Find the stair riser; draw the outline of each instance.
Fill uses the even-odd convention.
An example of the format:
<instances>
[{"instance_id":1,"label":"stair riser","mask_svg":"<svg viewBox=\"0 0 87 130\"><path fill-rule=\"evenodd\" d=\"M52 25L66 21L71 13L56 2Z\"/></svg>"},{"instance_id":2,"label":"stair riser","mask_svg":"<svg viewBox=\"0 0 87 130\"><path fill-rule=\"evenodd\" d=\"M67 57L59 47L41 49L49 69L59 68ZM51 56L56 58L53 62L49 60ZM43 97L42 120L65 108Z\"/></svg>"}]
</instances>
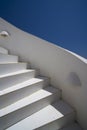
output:
<instances>
[{"instance_id":1,"label":"stair riser","mask_svg":"<svg viewBox=\"0 0 87 130\"><path fill-rule=\"evenodd\" d=\"M5 74L9 74L7 73L18 71L23 70L27 68L27 64L25 63L20 64L22 63L20 63L16 64L18 63L14 64L0 64L0 75Z\"/></svg>"},{"instance_id":2,"label":"stair riser","mask_svg":"<svg viewBox=\"0 0 87 130\"><path fill-rule=\"evenodd\" d=\"M61 118L50 123L48 123L48 124L34 130L59 130L64 127L67 126L67 125L72 123L73 122L74 122L75 117L75 113L73 112L69 114L64 116L64 117Z\"/></svg>"},{"instance_id":3,"label":"stair riser","mask_svg":"<svg viewBox=\"0 0 87 130\"><path fill-rule=\"evenodd\" d=\"M0 122L1 126L0 130L6 129L7 128L21 120L27 117L36 112L45 107L54 101L59 99L60 95L56 94L52 94L54 95L51 95L38 101L27 106L23 108L21 108L21 109L14 112L10 113L7 115L0 118Z\"/></svg>"},{"instance_id":4,"label":"stair riser","mask_svg":"<svg viewBox=\"0 0 87 130\"><path fill-rule=\"evenodd\" d=\"M11 86L24 81L29 79L35 77L35 71L32 71L28 72L19 74L6 77L0 78L0 90L2 90L6 88L11 87Z\"/></svg>"},{"instance_id":5,"label":"stair riser","mask_svg":"<svg viewBox=\"0 0 87 130\"><path fill-rule=\"evenodd\" d=\"M0 109L9 105L12 103L13 103L27 96L28 96L33 93L48 85L48 81L47 84L44 79L43 81L41 81L32 85L28 86L25 87L18 90L4 95L0 97Z\"/></svg>"},{"instance_id":6,"label":"stair riser","mask_svg":"<svg viewBox=\"0 0 87 130\"><path fill-rule=\"evenodd\" d=\"M7 50L2 47L0 47L0 53L4 54L8 54L8 50Z\"/></svg>"},{"instance_id":7,"label":"stair riser","mask_svg":"<svg viewBox=\"0 0 87 130\"><path fill-rule=\"evenodd\" d=\"M2 54L0 54L0 63L17 63L18 61L18 56L14 56Z\"/></svg>"}]
</instances>

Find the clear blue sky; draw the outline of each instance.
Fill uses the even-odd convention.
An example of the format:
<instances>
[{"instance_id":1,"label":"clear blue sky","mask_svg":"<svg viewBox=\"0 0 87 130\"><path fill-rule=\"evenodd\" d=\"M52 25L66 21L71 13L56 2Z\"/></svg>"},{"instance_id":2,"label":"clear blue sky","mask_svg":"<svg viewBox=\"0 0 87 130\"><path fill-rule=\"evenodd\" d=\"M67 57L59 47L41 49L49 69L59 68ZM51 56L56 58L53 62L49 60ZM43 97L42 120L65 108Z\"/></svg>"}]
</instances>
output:
<instances>
[{"instance_id":1,"label":"clear blue sky","mask_svg":"<svg viewBox=\"0 0 87 130\"><path fill-rule=\"evenodd\" d=\"M23 30L35 35L46 40L54 43L60 46L70 50L77 53L86 58L87 58L87 0L0 0L0 17L1 17Z\"/></svg>"}]
</instances>

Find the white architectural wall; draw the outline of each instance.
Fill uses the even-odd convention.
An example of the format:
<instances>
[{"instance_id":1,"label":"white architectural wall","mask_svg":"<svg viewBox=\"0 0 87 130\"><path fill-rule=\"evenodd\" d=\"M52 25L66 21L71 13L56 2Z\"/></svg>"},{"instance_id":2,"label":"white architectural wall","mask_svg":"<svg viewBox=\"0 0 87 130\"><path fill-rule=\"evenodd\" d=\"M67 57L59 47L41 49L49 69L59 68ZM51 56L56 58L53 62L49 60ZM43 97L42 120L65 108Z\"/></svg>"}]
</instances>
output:
<instances>
[{"instance_id":1,"label":"white architectural wall","mask_svg":"<svg viewBox=\"0 0 87 130\"><path fill-rule=\"evenodd\" d=\"M3 48L4 47L9 50L10 53L13 54L20 56L20 59L23 61L31 62L32 67L39 68L42 75L43 75L47 76L51 78L51 84L58 88L62 89L62 93L63 99L67 101L70 104L76 109L77 113L76 117L80 124L86 129L87 129L87 85L87 60L66 50L57 46L53 44L36 37L30 34L24 32L20 30L8 23L2 19L0 19L0 32L2 31L6 31L11 35L8 37L4 37L0 36L0 44Z\"/></svg>"}]
</instances>

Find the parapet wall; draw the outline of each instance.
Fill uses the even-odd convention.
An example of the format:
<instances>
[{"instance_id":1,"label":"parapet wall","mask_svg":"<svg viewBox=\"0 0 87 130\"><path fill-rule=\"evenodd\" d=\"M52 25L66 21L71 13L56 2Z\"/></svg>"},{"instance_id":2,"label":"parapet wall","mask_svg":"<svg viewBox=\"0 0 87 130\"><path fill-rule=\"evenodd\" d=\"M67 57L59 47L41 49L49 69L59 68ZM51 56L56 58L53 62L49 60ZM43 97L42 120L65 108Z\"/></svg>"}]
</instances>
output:
<instances>
[{"instance_id":1,"label":"parapet wall","mask_svg":"<svg viewBox=\"0 0 87 130\"><path fill-rule=\"evenodd\" d=\"M36 37L21 30L15 27L4 20L2 19L0 19L0 32L3 31L7 31L9 34L10 35L6 37L0 36L0 46L4 47L9 50L9 53L14 54L19 56L21 61L30 62L32 67L34 67L40 69L40 73L45 76L47 76L51 78L51 84L56 87L60 88L62 91L62 96L64 100L65 100L74 107L77 113L76 117L79 123L86 129L87 129L87 122L86 124L87 118L87 74L87 60L67 50L57 46L53 44L41 39Z\"/></svg>"}]
</instances>

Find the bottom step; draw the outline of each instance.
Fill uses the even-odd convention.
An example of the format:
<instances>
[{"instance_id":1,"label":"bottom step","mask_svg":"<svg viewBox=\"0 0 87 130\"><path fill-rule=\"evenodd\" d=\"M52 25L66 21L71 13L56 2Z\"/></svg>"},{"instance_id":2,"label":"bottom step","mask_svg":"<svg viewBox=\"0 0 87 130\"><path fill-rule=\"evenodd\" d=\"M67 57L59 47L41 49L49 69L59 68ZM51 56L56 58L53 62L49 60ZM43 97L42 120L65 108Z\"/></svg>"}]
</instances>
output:
<instances>
[{"instance_id":1,"label":"bottom step","mask_svg":"<svg viewBox=\"0 0 87 130\"><path fill-rule=\"evenodd\" d=\"M22 130L36 130L34 129L43 130L56 130L61 128L67 124L72 122L74 119L74 112L72 108L62 101L58 101L60 102L57 102L51 105L49 105L46 107L35 113L21 121L14 125L8 128L7 130L17 130L15 129Z\"/></svg>"}]
</instances>

